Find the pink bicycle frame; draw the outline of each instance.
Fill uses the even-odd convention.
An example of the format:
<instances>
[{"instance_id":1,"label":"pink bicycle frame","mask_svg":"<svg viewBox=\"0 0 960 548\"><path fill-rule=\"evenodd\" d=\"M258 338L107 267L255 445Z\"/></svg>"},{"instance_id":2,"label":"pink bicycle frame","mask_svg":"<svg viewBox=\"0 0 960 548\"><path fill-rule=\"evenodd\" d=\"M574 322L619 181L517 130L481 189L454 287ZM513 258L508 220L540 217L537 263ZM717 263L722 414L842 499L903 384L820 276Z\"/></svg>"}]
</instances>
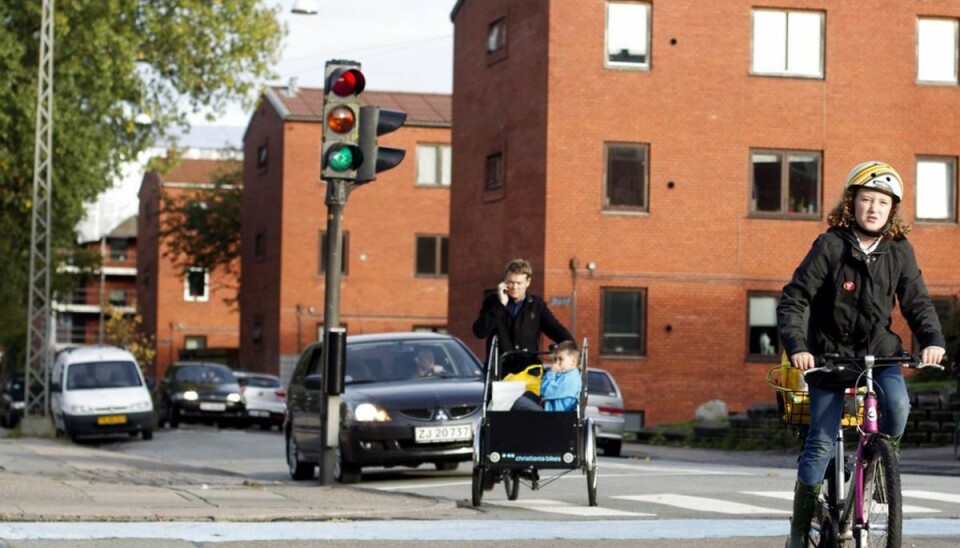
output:
<instances>
[{"instance_id":1,"label":"pink bicycle frame","mask_svg":"<svg viewBox=\"0 0 960 548\"><path fill-rule=\"evenodd\" d=\"M854 522L859 525L865 524L863 501L865 462L866 447L874 433L878 433L878 422L877 399L873 384L872 369L868 367L864 376L866 383L866 392L863 402L863 421L859 429L861 433L855 458L854 483Z\"/></svg>"}]
</instances>

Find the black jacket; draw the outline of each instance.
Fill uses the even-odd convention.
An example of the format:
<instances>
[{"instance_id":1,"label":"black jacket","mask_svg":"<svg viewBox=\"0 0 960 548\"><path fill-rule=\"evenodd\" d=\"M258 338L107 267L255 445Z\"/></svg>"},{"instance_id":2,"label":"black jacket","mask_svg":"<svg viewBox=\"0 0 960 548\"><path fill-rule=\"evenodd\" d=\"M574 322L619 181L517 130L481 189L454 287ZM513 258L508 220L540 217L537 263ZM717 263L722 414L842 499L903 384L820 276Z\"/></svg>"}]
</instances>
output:
<instances>
[{"instance_id":1,"label":"black jacket","mask_svg":"<svg viewBox=\"0 0 960 548\"><path fill-rule=\"evenodd\" d=\"M897 302L921 348L945 345L938 316L927 291L911 245L906 239L882 241L874 252L868 256L861 249L852 229L831 228L819 237L794 273L792 280L784 287L777 310L780 340L789 356L805 350L817 356L827 353L837 353L844 357L865 355L890 356L903 352L902 339L891 329L893 308ZM838 384L813 378L811 382L824 386ZM809 306L809 325L804 324L804 313Z\"/></svg>"},{"instance_id":2,"label":"black jacket","mask_svg":"<svg viewBox=\"0 0 960 548\"><path fill-rule=\"evenodd\" d=\"M573 338L569 331L555 318L542 298L528 293L521 310L516 318L512 317L505 306L501 304L497 295L493 293L485 298L479 314L473 325L473 332L476 337L486 339L486 349L488 361L493 336L497 335L499 352L516 351L536 352L540 350L541 333L558 343ZM514 373L533 363L540 363L541 359L534 355L522 354L507 357L501 364L501 373Z\"/></svg>"}]
</instances>

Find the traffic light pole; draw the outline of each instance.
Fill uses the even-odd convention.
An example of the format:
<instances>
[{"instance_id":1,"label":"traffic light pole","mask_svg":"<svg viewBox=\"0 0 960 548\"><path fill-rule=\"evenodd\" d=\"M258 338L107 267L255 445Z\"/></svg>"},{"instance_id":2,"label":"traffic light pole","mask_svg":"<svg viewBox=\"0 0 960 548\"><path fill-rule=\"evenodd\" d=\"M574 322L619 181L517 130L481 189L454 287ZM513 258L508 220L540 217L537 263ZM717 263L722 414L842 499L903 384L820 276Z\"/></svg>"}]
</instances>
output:
<instances>
[{"instance_id":1,"label":"traffic light pole","mask_svg":"<svg viewBox=\"0 0 960 548\"><path fill-rule=\"evenodd\" d=\"M327 208L327 220L326 235L327 247L325 277L324 342L329 341L331 328L338 328L340 324L340 292L343 245L343 215L348 195L349 181L342 179L328 179L325 200ZM329 395L325 386L320 404L325 411L325 420L321 421L322 433L321 456L319 466L319 481L326 486L334 482L333 472L338 444L340 395ZM326 386L334 380L329 377L333 368L330 361L336 357L329 351L326 343L323 350L324 380Z\"/></svg>"}]
</instances>

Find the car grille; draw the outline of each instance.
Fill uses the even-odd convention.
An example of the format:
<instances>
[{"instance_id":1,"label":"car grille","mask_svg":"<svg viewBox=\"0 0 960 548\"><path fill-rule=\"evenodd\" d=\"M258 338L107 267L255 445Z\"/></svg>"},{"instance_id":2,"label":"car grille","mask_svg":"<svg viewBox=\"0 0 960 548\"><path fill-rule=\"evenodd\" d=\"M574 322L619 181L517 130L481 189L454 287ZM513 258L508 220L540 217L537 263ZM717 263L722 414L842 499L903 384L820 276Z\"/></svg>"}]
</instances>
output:
<instances>
[{"instance_id":1,"label":"car grille","mask_svg":"<svg viewBox=\"0 0 960 548\"><path fill-rule=\"evenodd\" d=\"M447 408L415 408L401 409L400 413L405 416L417 420L433 420L436 416L439 421L443 419L438 416L441 412L449 419L461 419L469 416L475 413L480 407L476 405L464 405Z\"/></svg>"}]
</instances>

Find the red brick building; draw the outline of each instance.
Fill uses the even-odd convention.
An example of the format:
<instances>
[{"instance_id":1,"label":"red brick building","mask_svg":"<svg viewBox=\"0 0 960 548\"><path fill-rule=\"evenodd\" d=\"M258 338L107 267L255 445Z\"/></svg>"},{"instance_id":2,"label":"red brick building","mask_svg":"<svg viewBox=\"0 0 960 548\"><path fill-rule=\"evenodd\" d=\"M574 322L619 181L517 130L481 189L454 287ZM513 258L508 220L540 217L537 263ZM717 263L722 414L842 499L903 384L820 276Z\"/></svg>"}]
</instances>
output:
<instances>
[{"instance_id":1,"label":"red brick building","mask_svg":"<svg viewBox=\"0 0 960 548\"><path fill-rule=\"evenodd\" d=\"M301 349L318 338L323 326L325 271L323 256L326 226L325 183L319 180L323 90L293 87L268 89L251 119L244 138L244 192L240 354L245 368L275 373L287 379ZM397 168L379 174L378 179L351 192L344 211L344 262L342 266L340 323L352 334L369 332L446 329L447 285L447 246L449 215L450 164L450 95L365 91L360 102L409 113L404 127L380 138L380 145L406 149L406 158Z\"/></svg>"},{"instance_id":2,"label":"red brick building","mask_svg":"<svg viewBox=\"0 0 960 548\"><path fill-rule=\"evenodd\" d=\"M80 344L103 344L106 339L106 324L111 308L126 315L135 314L137 247L137 216L122 221L100 239L80 243L79 247L90 256L99 256L101 265L91 271L84 271L75 264L69 264L63 269L77 276L78 285L68 294L60 296L53 306L56 316L56 348Z\"/></svg>"},{"instance_id":3,"label":"red brick building","mask_svg":"<svg viewBox=\"0 0 960 548\"><path fill-rule=\"evenodd\" d=\"M457 157L451 194L449 331L482 348L469 331L485 290L494 288L508 259L523 256L536 268L532 291L544 296L558 317L590 343L591 366L610 369L624 389L627 409L644 414L646 425L690 420L698 405L718 397L736 412L773 397L762 381L778 352L774 310L780 290L825 224L826 215L839 199L845 174L861 160L879 159L893 164L905 178L906 194L902 207L930 291L945 311L953 307L960 287L956 258L960 237L957 221L957 158L960 153L960 90L957 79L957 32L960 4L954 1L846 2L787 0L762 6L746 1L459 0L451 15L455 25L453 143ZM896 327L910 340L901 319Z\"/></svg>"},{"instance_id":4,"label":"red brick building","mask_svg":"<svg viewBox=\"0 0 960 548\"><path fill-rule=\"evenodd\" d=\"M213 178L224 169L224 164L238 161L237 157L226 152L202 151L194 154L189 153L177 166L164 175L149 171L144 176L139 193L137 280L137 301L145 334L155 338L157 354L149 375L160 378L170 364L182 358L204 356L236 367L239 326L239 314L236 303L238 280L219 269L192 268L184 277L165 254L170 245L159 237L165 221L162 209L162 196L175 197L194 194L211 187Z\"/></svg>"}]
</instances>

